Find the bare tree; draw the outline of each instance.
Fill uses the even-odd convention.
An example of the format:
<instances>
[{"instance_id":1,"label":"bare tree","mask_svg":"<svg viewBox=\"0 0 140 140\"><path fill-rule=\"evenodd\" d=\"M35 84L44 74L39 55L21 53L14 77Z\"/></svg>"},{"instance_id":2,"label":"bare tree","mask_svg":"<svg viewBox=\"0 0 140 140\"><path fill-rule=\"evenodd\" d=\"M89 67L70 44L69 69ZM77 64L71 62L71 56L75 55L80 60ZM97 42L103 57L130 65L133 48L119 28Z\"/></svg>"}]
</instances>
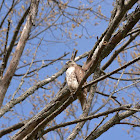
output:
<instances>
[{"instance_id":1,"label":"bare tree","mask_svg":"<svg viewBox=\"0 0 140 140\"><path fill-rule=\"evenodd\" d=\"M132 128L140 127L140 117L138 113L140 110L139 96L140 74L140 43L138 39L140 32L140 26L139 22L140 16L140 5L138 0L116 0L113 4L113 9L111 12L111 17L107 17L105 13L102 13L102 8L99 4L105 4L106 0L98 3L88 0L83 3L78 1L42 0L28 0L24 1L20 0L12 0L10 4L5 0L0 3L0 11L2 15L0 23L0 38L0 59L1 63L0 72L0 110L1 124L0 137L6 137L13 140L48 139L65 139L69 140L78 139L87 139L85 140L95 139L99 137L115 125L121 124L130 126L131 131L135 130ZM66 53L67 49L63 49L63 52L53 49L47 52L47 49L51 49L54 45L61 45L68 46L71 51L78 49L76 41L81 40L85 37L90 40L95 37L90 35L90 31L95 29L99 20L109 26L101 33L100 37L97 37L94 46L87 51L82 51L82 54L76 57L76 53L71 58L77 63L81 62L81 67L85 73L75 92L71 94L65 80L65 73L67 66L62 63L70 59L70 57L64 58L70 53ZM88 89L88 94L87 98L86 109L82 111L78 102L74 102L84 89ZM91 26L90 24L93 18L98 21ZM98 123L93 122L98 117ZM53 138L49 135L53 133ZM75 48L71 47L75 44ZM7 125L8 121L11 124Z\"/></svg>"}]
</instances>

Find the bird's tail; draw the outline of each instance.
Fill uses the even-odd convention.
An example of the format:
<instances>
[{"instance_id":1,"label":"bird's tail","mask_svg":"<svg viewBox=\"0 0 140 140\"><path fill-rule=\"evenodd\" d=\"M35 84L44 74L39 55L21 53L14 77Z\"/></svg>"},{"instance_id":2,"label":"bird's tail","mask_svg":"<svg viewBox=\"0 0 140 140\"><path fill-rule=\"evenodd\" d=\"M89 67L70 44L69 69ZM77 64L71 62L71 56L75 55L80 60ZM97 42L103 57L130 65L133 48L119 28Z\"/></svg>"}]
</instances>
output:
<instances>
[{"instance_id":1,"label":"bird's tail","mask_svg":"<svg viewBox=\"0 0 140 140\"><path fill-rule=\"evenodd\" d=\"M79 100L83 111L86 109L87 99L86 100L87 92L85 88L83 93L82 91L78 97L78 101Z\"/></svg>"}]
</instances>

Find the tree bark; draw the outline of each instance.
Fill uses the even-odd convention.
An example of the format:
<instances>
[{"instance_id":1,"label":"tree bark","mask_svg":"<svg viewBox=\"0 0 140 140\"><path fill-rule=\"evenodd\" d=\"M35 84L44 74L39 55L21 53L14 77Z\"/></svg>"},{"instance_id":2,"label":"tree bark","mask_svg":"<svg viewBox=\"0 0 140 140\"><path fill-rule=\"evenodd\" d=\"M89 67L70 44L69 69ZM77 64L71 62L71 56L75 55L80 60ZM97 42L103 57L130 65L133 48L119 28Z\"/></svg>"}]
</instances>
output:
<instances>
[{"instance_id":1,"label":"tree bark","mask_svg":"<svg viewBox=\"0 0 140 140\"><path fill-rule=\"evenodd\" d=\"M96 130L90 133L85 140L93 140L97 138L113 126L117 124L122 120L132 115L138 111L134 111L136 110L135 109L139 109L140 107L140 106L135 108L134 107L134 110L129 110L124 112L120 114L118 113L103 125Z\"/></svg>"},{"instance_id":2,"label":"tree bark","mask_svg":"<svg viewBox=\"0 0 140 140\"><path fill-rule=\"evenodd\" d=\"M10 83L13 76L15 72L17 67L22 54L27 40L29 36L30 30L31 32L32 24L32 16L30 13L27 19L26 23L21 34L21 36L18 43L14 54L13 55L12 59L6 72L3 78L1 79L0 84L0 108L1 108L4 98ZM38 8L39 0L37 4L35 1L36 0L32 0L31 3L36 3L36 10L37 12Z\"/></svg>"}]
</instances>

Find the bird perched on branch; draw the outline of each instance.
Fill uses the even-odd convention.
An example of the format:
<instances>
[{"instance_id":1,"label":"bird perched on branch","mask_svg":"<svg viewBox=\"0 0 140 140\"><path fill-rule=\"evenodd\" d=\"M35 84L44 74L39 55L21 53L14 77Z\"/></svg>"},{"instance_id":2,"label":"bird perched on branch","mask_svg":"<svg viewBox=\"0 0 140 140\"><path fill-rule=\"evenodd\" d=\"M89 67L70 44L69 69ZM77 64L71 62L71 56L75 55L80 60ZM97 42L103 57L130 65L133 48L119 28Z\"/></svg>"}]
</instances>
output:
<instances>
[{"instance_id":1,"label":"bird perched on branch","mask_svg":"<svg viewBox=\"0 0 140 140\"><path fill-rule=\"evenodd\" d=\"M80 82L84 76L85 72L82 68L82 67L78 65L72 60L71 60L66 63L68 66L68 68L66 72L66 78L67 84L69 88L69 89L71 92L71 94L75 92L78 87ZM81 104L82 110L84 111L85 109L87 100L86 99L87 93L87 89L83 89L83 91L81 91L77 98L78 98Z\"/></svg>"}]
</instances>

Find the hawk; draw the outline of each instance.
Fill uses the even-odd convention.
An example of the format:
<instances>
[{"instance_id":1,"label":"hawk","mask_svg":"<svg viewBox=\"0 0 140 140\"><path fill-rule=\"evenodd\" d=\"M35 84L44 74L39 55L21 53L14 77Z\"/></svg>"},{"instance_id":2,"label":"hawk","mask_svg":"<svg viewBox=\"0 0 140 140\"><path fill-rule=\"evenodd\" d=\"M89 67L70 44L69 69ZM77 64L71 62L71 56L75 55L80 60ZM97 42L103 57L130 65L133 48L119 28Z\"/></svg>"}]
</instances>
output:
<instances>
[{"instance_id":1,"label":"hawk","mask_svg":"<svg viewBox=\"0 0 140 140\"><path fill-rule=\"evenodd\" d=\"M66 80L68 87L71 92L71 93L75 92L78 87L80 82L84 76L85 72L82 68L82 67L78 65L72 60L71 60L66 63L68 66L68 68L66 72ZM85 88L78 96L77 98L79 99L82 109L83 110L85 110L87 99L86 101L87 91Z\"/></svg>"}]
</instances>

